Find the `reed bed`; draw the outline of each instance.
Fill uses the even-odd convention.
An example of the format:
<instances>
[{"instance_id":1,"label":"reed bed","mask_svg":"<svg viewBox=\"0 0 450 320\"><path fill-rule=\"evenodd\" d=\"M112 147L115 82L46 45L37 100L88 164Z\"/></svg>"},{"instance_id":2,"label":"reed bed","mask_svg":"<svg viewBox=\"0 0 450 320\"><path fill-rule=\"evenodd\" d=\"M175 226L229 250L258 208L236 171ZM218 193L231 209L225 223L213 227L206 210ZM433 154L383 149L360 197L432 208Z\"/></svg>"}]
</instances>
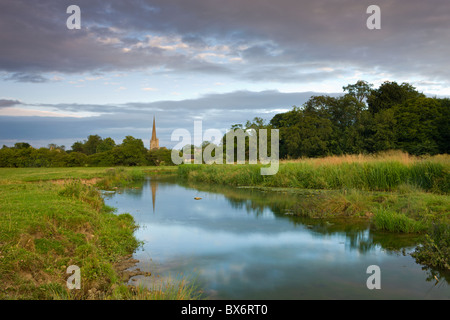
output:
<instances>
[{"instance_id":1,"label":"reed bed","mask_svg":"<svg viewBox=\"0 0 450 320\"><path fill-rule=\"evenodd\" d=\"M450 156L445 155L423 158L413 157L403 153L394 152L371 156L367 155L335 156L317 159L302 159L291 161L281 161L278 172L274 175L260 175L261 164L251 165L247 164L241 165L197 165L189 164L178 166L178 176L193 181L241 186L285 187L311 189L356 189L368 191L397 191L407 186L428 192L445 193L450 192Z\"/></svg>"}]
</instances>

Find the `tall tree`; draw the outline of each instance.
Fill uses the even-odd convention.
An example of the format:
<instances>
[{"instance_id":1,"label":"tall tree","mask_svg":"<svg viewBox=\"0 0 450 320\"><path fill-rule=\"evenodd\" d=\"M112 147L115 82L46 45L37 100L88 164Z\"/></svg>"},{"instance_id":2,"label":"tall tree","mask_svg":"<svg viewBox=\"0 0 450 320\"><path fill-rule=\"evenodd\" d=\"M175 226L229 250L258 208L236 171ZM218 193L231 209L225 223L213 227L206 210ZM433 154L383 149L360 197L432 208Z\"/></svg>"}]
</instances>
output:
<instances>
[{"instance_id":1,"label":"tall tree","mask_svg":"<svg viewBox=\"0 0 450 320\"><path fill-rule=\"evenodd\" d=\"M119 149L119 152L121 152L121 160L123 165L135 166L144 165L146 164L146 160L147 150L144 146L143 141L140 139L135 138L131 136L126 136L123 140L121 145L118 148L112 149L115 150Z\"/></svg>"},{"instance_id":2,"label":"tall tree","mask_svg":"<svg viewBox=\"0 0 450 320\"><path fill-rule=\"evenodd\" d=\"M418 98L408 100L401 104L395 106L394 110L396 122L395 130L398 147L412 154L436 154L439 150L437 141L439 133L439 121L442 116L440 112L439 104L436 99L423 97L416 97Z\"/></svg>"},{"instance_id":3,"label":"tall tree","mask_svg":"<svg viewBox=\"0 0 450 320\"><path fill-rule=\"evenodd\" d=\"M17 142L16 144L15 142L14 148L17 149L26 149L31 147L32 146L28 143L24 142Z\"/></svg>"},{"instance_id":4,"label":"tall tree","mask_svg":"<svg viewBox=\"0 0 450 320\"><path fill-rule=\"evenodd\" d=\"M426 97L421 93L420 93L411 85L407 83L403 83L400 85L396 82L392 82L386 81L377 89L371 91L371 94L368 96L367 101L369 109L373 114L378 112L392 107L398 104L403 103L409 99L420 97Z\"/></svg>"},{"instance_id":5,"label":"tall tree","mask_svg":"<svg viewBox=\"0 0 450 320\"><path fill-rule=\"evenodd\" d=\"M439 153L450 153L450 99L448 98L442 99L438 99L434 98L439 102L439 110L440 118L436 122L438 128L436 138L436 142L438 146Z\"/></svg>"},{"instance_id":6,"label":"tall tree","mask_svg":"<svg viewBox=\"0 0 450 320\"><path fill-rule=\"evenodd\" d=\"M109 151L113 149L116 145L115 141L111 138L110 137L103 139L97 146L96 151L97 153Z\"/></svg>"},{"instance_id":7,"label":"tall tree","mask_svg":"<svg viewBox=\"0 0 450 320\"><path fill-rule=\"evenodd\" d=\"M348 85L343 87L344 92L346 92L356 98L359 103L365 103L366 100L370 95L372 91L373 84L369 84L369 83L363 80L358 80L355 84L351 85L350 84Z\"/></svg>"},{"instance_id":8,"label":"tall tree","mask_svg":"<svg viewBox=\"0 0 450 320\"><path fill-rule=\"evenodd\" d=\"M71 147L71 149L73 152L77 152L86 153L85 150L84 143L80 141L76 141Z\"/></svg>"},{"instance_id":9,"label":"tall tree","mask_svg":"<svg viewBox=\"0 0 450 320\"><path fill-rule=\"evenodd\" d=\"M97 152L97 148L100 143L102 142L102 138L98 135L90 135L89 134L88 139L84 144L84 150L87 155L91 155Z\"/></svg>"}]
</instances>

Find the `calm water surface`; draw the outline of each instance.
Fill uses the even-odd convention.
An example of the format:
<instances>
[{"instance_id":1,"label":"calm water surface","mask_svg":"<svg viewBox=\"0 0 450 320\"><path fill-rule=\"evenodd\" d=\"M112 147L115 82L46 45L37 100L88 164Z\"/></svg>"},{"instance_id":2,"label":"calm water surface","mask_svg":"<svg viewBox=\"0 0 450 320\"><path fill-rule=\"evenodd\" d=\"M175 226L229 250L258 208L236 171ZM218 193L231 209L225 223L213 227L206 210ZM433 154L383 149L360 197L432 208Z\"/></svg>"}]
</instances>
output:
<instances>
[{"instance_id":1,"label":"calm water surface","mask_svg":"<svg viewBox=\"0 0 450 320\"><path fill-rule=\"evenodd\" d=\"M292 216L287 208L294 201L301 201L302 196L279 192L265 192L249 189L199 185L184 185L171 178L158 179L153 177L137 188L131 188L105 196L106 204L118 208L117 213L129 212L141 227L136 232L137 238L144 241L144 245L133 255L140 261L137 267L142 270L152 272L152 278L176 278L181 275L195 278L202 289L209 297L216 299L450 299L450 286L443 276L438 283L429 271L423 269L409 254L415 248L411 238L373 232L365 222L351 224L311 219L303 219ZM371 274L365 273L369 265L378 265L381 271L381 289L368 290L366 282ZM146 283L146 278L138 277L134 283Z\"/></svg>"}]
</instances>

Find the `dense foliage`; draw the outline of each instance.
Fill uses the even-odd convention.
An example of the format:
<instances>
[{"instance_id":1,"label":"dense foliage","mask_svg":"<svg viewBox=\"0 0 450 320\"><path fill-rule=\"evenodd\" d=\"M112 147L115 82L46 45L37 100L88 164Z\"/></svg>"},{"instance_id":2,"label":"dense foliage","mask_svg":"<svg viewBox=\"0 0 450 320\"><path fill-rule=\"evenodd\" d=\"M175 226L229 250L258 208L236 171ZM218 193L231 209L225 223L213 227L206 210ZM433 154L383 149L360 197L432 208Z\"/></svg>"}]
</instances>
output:
<instances>
[{"instance_id":1,"label":"dense foliage","mask_svg":"<svg viewBox=\"0 0 450 320\"><path fill-rule=\"evenodd\" d=\"M72 146L72 150L66 151L64 146L49 145L49 148L41 148L37 149L33 148L27 143L16 143L14 147L8 147L4 146L0 151L0 167L68 167L91 166L130 166L153 165L172 165L171 156L171 151L165 148L149 151L145 148L141 139L137 139L131 136L127 136L120 145L116 145L113 139L109 138L102 139L99 135L90 135L86 141L82 142L77 141Z\"/></svg>"},{"instance_id":2,"label":"dense foliage","mask_svg":"<svg viewBox=\"0 0 450 320\"><path fill-rule=\"evenodd\" d=\"M345 94L339 97L321 96L311 97L302 108L295 107L290 111L275 115L267 126L273 128L280 129L280 158L315 157L329 155L368 153L375 153L391 149L399 149L415 155L449 153L450 145L450 99L429 98L417 91L411 85L404 83L400 85L395 82L386 82L377 89L372 89L371 85L364 81L358 81L357 83L343 88Z\"/></svg>"}]
</instances>

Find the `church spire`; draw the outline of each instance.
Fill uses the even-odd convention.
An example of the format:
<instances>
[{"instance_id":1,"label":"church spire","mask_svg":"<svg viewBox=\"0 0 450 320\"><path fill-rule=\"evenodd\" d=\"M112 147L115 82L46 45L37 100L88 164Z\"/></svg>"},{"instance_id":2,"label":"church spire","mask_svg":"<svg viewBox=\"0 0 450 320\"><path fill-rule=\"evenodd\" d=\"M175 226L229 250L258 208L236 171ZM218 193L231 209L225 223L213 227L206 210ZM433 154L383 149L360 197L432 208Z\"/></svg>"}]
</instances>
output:
<instances>
[{"instance_id":1,"label":"church spire","mask_svg":"<svg viewBox=\"0 0 450 320\"><path fill-rule=\"evenodd\" d=\"M155 121L155 117L154 115L153 122L152 137L151 139L154 140L156 140L156 130Z\"/></svg>"},{"instance_id":2,"label":"church spire","mask_svg":"<svg viewBox=\"0 0 450 320\"><path fill-rule=\"evenodd\" d=\"M154 115L153 122L152 137L150 141L150 150L157 149L159 149L159 140L156 136L156 128L155 121L155 117Z\"/></svg>"}]
</instances>

